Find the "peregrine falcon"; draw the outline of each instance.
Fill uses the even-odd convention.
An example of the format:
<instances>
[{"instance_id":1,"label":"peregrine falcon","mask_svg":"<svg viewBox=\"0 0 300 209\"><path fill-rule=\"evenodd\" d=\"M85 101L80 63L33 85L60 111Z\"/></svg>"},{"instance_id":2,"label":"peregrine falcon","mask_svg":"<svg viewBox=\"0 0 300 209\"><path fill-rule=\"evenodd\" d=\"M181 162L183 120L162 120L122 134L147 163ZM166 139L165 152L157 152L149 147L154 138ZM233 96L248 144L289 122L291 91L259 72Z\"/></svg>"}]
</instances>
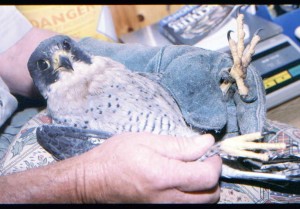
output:
<instances>
[{"instance_id":1,"label":"peregrine falcon","mask_svg":"<svg viewBox=\"0 0 300 209\"><path fill-rule=\"evenodd\" d=\"M57 36L44 42L32 55L28 63L28 67L35 84L41 93L47 101L47 107L54 124L57 124L85 129L101 130L115 134L120 133L125 131L136 132L146 131L158 134L179 135L189 136L198 134L190 129L186 124L178 106L175 101L164 88L157 83L137 73L132 72L119 63L108 58L96 56L91 56L76 46L76 42L65 36Z\"/></svg>"},{"instance_id":2,"label":"peregrine falcon","mask_svg":"<svg viewBox=\"0 0 300 209\"><path fill-rule=\"evenodd\" d=\"M144 73L133 72L120 63L106 57L92 55L78 46L77 42L65 35L58 35L43 41L34 51L28 61L28 68L34 83L47 102L47 109L54 125L37 128L37 137L40 144L47 150L59 159L68 158L86 151L102 143L112 135L123 132L148 132L159 134L190 137L196 135L202 134L201 130L195 130L187 124L179 106L168 90L163 87L152 77ZM215 144L200 160L218 154L225 159L235 159L240 156L265 161L269 159L268 153L258 153L254 150L272 150L283 149L287 146L283 143L262 143L254 141L263 137L264 133L253 133L243 136L226 139ZM235 58L235 63L229 74L236 80L243 101L248 102L247 93L247 88L243 82L243 76L238 72L243 72L247 67L256 43L247 48L246 61L241 58ZM230 168L224 164L223 167L222 176L229 178L248 178L288 180L288 176L276 174L248 172ZM231 82L226 82L220 87L223 92L227 91ZM229 40L233 55L236 51L236 45ZM253 39L258 38L256 33Z\"/></svg>"}]
</instances>

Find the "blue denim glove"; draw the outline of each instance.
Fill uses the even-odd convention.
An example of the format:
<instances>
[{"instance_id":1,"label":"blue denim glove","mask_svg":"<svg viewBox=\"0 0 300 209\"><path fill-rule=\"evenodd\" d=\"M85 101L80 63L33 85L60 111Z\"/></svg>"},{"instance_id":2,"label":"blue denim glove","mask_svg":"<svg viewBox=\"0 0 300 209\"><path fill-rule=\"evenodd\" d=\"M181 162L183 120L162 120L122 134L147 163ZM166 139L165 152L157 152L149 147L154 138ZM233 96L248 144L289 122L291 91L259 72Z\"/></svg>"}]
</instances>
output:
<instances>
[{"instance_id":1,"label":"blue denim glove","mask_svg":"<svg viewBox=\"0 0 300 209\"><path fill-rule=\"evenodd\" d=\"M230 56L226 54L190 46L180 45L173 45L161 47L150 47L138 44L128 44L110 43L89 38L84 38L79 43L83 48L92 54L109 57L123 64L130 70L148 74L148 77L152 77L156 80L171 93L179 105L187 123L195 128L206 131L214 130L218 132L223 130L225 134L236 135L262 131L266 119L265 98L265 93L260 75L254 67L249 65L246 78L246 84L249 88L251 97L258 97L255 101L248 103L242 101L236 90L235 84L233 84L227 95L223 95L219 87L222 76L222 72L227 71L232 67L232 60Z\"/></svg>"}]
</instances>

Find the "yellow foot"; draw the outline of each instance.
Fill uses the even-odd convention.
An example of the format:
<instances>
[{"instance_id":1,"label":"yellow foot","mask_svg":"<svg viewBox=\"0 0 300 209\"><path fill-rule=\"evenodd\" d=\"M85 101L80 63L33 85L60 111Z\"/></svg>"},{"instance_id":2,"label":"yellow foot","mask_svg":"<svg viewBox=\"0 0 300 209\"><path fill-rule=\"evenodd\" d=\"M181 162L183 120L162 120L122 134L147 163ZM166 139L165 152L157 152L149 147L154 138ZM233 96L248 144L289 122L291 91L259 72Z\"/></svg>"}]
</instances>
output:
<instances>
[{"instance_id":1,"label":"yellow foot","mask_svg":"<svg viewBox=\"0 0 300 209\"><path fill-rule=\"evenodd\" d=\"M254 151L259 150L267 151L272 150L279 150L287 148L285 143L270 143L254 142L255 140L263 138L262 134L260 132L256 132L256 133L247 134L234 137L225 139L222 141L217 143L213 146L211 148L206 154L199 159L199 160L203 160L216 154L220 155L220 156L225 158L236 157L240 157L256 159L263 161L268 161L269 157L267 153L258 153Z\"/></svg>"},{"instance_id":2,"label":"yellow foot","mask_svg":"<svg viewBox=\"0 0 300 209\"><path fill-rule=\"evenodd\" d=\"M247 98L249 90L244 81L246 77L247 69L251 61L252 55L254 54L256 46L260 40L258 33L261 29L257 30L254 35L252 39L245 49L244 44L244 39L245 35L244 28L244 15L238 12L237 21L237 43L229 36L232 31L228 31L227 38L228 38L229 46L233 59L233 65L229 72L230 76L233 78L237 85L238 91L244 101L247 102ZM220 86L223 93L225 95L232 83L230 82L225 82Z\"/></svg>"}]
</instances>

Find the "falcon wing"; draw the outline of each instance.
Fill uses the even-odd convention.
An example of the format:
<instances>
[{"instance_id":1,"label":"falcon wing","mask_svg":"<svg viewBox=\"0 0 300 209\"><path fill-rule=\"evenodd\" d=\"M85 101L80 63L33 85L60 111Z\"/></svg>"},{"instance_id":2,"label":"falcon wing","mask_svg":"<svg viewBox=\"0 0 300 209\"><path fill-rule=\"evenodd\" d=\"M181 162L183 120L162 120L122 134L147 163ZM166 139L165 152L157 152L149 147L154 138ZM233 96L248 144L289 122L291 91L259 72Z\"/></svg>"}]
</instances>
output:
<instances>
[{"instance_id":1,"label":"falcon wing","mask_svg":"<svg viewBox=\"0 0 300 209\"><path fill-rule=\"evenodd\" d=\"M64 126L44 125L37 128L36 133L38 143L46 150L53 155L56 159L61 160L75 156L83 153L91 149L104 142L108 138L114 135L108 132L91 130L90 130Z\"/></svg>"}]
</instances>

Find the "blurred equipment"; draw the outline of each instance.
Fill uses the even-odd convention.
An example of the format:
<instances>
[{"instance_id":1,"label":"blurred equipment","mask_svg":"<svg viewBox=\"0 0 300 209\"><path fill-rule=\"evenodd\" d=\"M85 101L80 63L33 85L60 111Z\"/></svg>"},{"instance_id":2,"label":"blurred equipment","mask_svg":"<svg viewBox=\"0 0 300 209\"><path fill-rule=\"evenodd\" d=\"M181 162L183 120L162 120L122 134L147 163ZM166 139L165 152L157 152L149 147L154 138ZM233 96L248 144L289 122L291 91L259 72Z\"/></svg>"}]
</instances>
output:
<instances>
[{"instance_id":1,"label":"blurred equipment","mask_svg":"<svg viewBox=\"0 0 300 209\"><path fill-rule=\"evenodd\" d=\"M286 5L282 5L281 10L276 16L271 17L267 6L256 6L253 14L248 11L250 7L242 8L242 11L245 15L245 42L248 43L249 39L255 31L261 28L264 29L260 32L261 40L256 48L256 53L254 54L252 63L261 73L266 90L267 96L266 107L269 109L295 97L300 95L300 50L299 46L300 42L295 36L295 25L299 24L300 16L300 9L292 9ZM234 20L235 12L229 12L227 17L221 23L214 32L206 32L197 43L191 45L206 49L224 52L229 52L227 37L227 30L236 30L236 25ZM161 22L159 22L137 31L121 36L121 41L128 43L139 43L154 46L160 46L174 44L161 33ZM195 10L195 7L189 7L185 13L183 7L180 15L187 16L187 12ZM168 16L162 20L168 20ZM174 16L174 13L169 17Z\"/></svg>"}]
</instances>

